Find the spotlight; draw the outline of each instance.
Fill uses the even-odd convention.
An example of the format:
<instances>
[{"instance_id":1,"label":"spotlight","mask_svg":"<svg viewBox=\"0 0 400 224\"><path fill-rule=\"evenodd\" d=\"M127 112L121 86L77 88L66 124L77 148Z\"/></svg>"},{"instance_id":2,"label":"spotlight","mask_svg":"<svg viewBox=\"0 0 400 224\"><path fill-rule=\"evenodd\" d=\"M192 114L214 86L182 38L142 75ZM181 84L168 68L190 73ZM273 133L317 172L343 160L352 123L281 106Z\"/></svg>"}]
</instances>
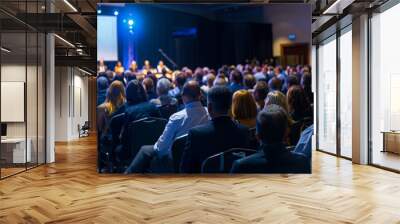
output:
<instances>
[{"instance_id":1,"label":"spotlight","mask_svg":"<svg viewBox=\"0 0 400 224\"><path fill-rule=\"evenodd\" d=\"M114 11L114 15L117 16L119 15L119 12L118 11Z\"/></svg>"},{"instance_id":2,"label":"spotlight","mask_svg":"<svg viewBox=\"0 0 400 224\"><path fill-rule=\"evenodd\" d=\"M99 8L97 11L98 14L101 14L102 12L101 8L100 10Z\"/></svg>"},{"instance_id":3,"label":"spotlight","mask_svg":"<svg viewBox=\"0 0 400 224\"><path fill-rule=\"evenodd\" d=\"M133 26L129 26L129 29L133 29Z\"/></svg>"},{"instance_id":4,"label":"spotlight","mask_svg":"<svg viewBox=\"0 0 400 224\"><path fill-rule=\"evenodd\" d=\"M123 19L123 23L126 23L126 19Z\"/></svg>"},{"instance_id":5,"label":"spotlight","mask_svg":"<svg viewBox=\"0 0 400 224\"><path fill-rule=\"evenodd\" d=\"M132 26L134 23L135 22L131 19L129 20L128 21L128 25Z\"/></svg>"}]
</instances>

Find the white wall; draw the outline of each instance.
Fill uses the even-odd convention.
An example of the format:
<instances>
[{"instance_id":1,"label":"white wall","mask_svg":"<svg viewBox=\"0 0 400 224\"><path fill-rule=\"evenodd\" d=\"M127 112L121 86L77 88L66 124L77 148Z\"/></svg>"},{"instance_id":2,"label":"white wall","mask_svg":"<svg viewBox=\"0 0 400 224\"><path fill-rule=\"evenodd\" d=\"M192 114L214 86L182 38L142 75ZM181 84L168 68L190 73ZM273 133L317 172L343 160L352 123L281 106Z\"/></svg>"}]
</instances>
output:
<instances>
[{"instance_id":1,"label":"white wall","mask_svg":"<svg viewBox=\"0 0 400 224\"><path fill-rule=\"evenodd\" d=\"M76 68L68 67L56 67L55 98L55 141L70 141L79 137L78 128L78 124L83 125L88 119L88 78Z\"/></svg>"}]
</instances>

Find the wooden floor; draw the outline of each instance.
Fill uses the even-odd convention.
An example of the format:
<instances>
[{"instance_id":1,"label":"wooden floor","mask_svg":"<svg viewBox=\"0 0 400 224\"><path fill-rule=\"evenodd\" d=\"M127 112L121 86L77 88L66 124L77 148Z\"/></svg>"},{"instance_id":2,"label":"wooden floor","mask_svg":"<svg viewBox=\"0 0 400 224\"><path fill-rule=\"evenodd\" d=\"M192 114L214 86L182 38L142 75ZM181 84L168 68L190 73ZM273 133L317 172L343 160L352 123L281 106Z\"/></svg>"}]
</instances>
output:
<instances>
[{"instance_id":1,"label":"wooden floor","mask_svg":"<svg viewBox=\"0 0 400 224\"><path fill-rule=\"evenodd\" d=\"M351 165L351 162L318 152L313 155L313 175L288 175L194 176L145 176L101 175L96 173L96 145L94 137L66 144L58 144L56 152L57 163L40 167L0 181L0 223L173 223L383 223L400 223L400 175L368 166Z\"/></svg>"}]
</instances>

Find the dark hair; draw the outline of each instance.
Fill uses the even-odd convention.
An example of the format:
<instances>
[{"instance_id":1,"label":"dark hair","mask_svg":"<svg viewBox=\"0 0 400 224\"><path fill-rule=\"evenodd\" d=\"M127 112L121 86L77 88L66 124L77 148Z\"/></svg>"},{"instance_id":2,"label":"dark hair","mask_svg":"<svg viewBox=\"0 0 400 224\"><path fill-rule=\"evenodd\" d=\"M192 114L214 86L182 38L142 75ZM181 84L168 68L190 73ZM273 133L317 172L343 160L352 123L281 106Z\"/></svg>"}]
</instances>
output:
<instances>
[{"instance_id":1,"label":"dark hair","mask_svg":"<svg viewBox=\"0 0 400 224\"><path fill-rule=\"evenodd\" d=\"M150 78L145 78L142 82L142 83L145 88L146 92L153 91L154 91L154 83L152 79Z\"/></svg>"},{"instance_id":2,"label":"dark hair","mask_svg":"<svg viewBox=\"0 0 400 224\"><path fill-rule=\"evenodd\" d=\"M231 106L232 102L232 94L229 88L225 86L213 86L208 92L207 96L208 104L211 104L212 108L215 112L223 114L227 114Z\"/></svg>"},{"instance_id":3,"label":"dark hair","mask_svg":"<svg viewBox=\"0 0 400 224\"><path fill-rule=\"evenodd\" d=\"M269 91L268 88L268 84L264 81L258 81L255 86L253 94L255 98L255 100L259 101L260 100L265 100Z\"/></svg>"},{"instance_id":4,"label":"dark hair","mask_svg":"<svg viewBox=\"0 0 400 224\"><path fill-rule=\"evenodd\" d=\"M126 96L127 102L129 105L133 105L148 101L147 100L147 95L143 87L138 81L139 80L133 80L129 82L126 88Z\"/></svg>"},{"instance_id":5,"label":"dark hair","mask_svg":"<svg viewBox=\"0 0 400 224\"><path fill-rule=\"evenodd\" d=\"M291 86L298 85L300 84L298 79L296 75L289 75L287 79L287 84L290 89Z\"/></svg>"},{"instance_id":6,"label":"dark hair","mask_svg":"<svg viewBox=\"0 0 400 224\"><path fill-rule=\"evenodd\" d=\"M257 132L263 144L283 143L284 139L288 126L289 122L288 115L283 108L277 105L269 105L263 110L258 114L257 118L256 129L257 127Z\"/></svg>"},{"instance_id":7,"label":"dark hair","mask_svg":"<svg viewBox=\"0 0 400 224\"><path fill-rule=\"evenodd\" d=\"M256 80L254 76L251 74L246 74L244 78L244 84L247 89L253 89L254 85L256 84Z\"/></svg>"},{"instance_id":8,"label":"dark hair","mask_svg":"<svg viewBox=\"0 0 400 224\"><path fill-rule=\"evenodd\" d=\"M295 85L295 86L290 87L287 93L287 98L289 113L295 113L300 116L304 116L304 114L310 110L310 105L307 99L304 91L299 85Z\"/></svg>"},{"instance_id":9,"label":"dark hair","mask_svg":"<svg viewBox=\"0 0 400 224\"><path fill-rule=\"evenodd\" d=\"M311 74L309 73L304 73L302 77L301 83L304 90L307 98L310 103L314 102L313 101L313 96L311 84L312 80Z\"/></svg>"},{"instance_id":10,"label":"dark hair","mask_svg":"<svg viewBox=\"0 0 400 224\"><path fill-rule=\"evenodd\" d=\"M109 79L108 81L107 77L102 76L98 76L96 82L97 80L97 90L99 91L103 91L107 89L109 85Z\"/></svg>"},{"instance_id":11,"label":"dark hair","mask_svg":"<svg viewBox=\"0 0 400 224\"><path fill-rule=\"evenodd\" d=\"M193 80L188 82L184 85L182 92L182 96L184 96L188 97L192 100L198 100L201 94L201 90L198 82Z\"/></svg>"},{"instance_id":12,"label":"dark hair","mask_svg":"<svg viewBox=\"0 0 400 224\"><path fill-rule=\"evenodd\" d=\"M176 73L175 81L178 86L183 86L185 84L187 79L185 74L181 72L180 71L177 75Z\"/></svg>"},{"instance_id":13,"label":"dark hair","mask_svg":"<svg viewBox=\"0 0 400 224\"><path fill-rule=\"evenodd\" d=\"M242 84L243 79L242 74L237 70L235 69L231 71L230 76L231 81L237 83Z\"/></svg>"},{"instance_id":14,"label":"dark hair","mask_svg":"<svg viewBox=\"0 0 400 224\"><path fill-rule=\"evenodd\" d=\"M276 77L274 77L270 80L269 85L269 89L272 90L276 90L280 91L282 86L282 81Z\"/></svg>"}]
</instances>

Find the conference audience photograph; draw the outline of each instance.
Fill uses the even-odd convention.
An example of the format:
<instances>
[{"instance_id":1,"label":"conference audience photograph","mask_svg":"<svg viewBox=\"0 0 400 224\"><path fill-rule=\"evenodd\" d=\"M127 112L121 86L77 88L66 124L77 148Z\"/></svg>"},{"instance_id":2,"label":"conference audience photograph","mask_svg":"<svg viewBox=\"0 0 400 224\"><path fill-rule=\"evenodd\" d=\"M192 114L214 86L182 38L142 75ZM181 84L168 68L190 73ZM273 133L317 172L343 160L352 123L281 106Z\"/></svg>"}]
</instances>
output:
<instances>
[{"instance_id":1,"label":"conference audience photograph","mask_svg":"<svg viewBox=\"0 0 400 224\"><path fill-rule=\"evenodd\" d=\"M114 52L102 45L98 45L97 104L98 167L99 173L148 174L190 174L223 173L231 175L242 173L279 173L288 174L311 173L311 149L314 130L314 98L311 81L313 72L310 66L309 39L304 46L308 49L307 55L275 55L274 22L247 20L243 15L252 10L267 12L272 5L243 5L228 13L217 9L221 4L190 5L186 4L162 4L158 6L151 4L126 4L122 7L118 7L119 13L113 16L113 4L101 5L104 18L100 21L111 19L107 25L113 21L118 31L115 35L116 45ZM184 13L180 10L197 8L202 9L207 7L216 14L211 18L190 12ZM166 29L157 29L148 25L155 22ZM288 18L286 23L294 23L294 18ZM235 22L227 22L233 15ZM99 38L104 34L98 33Z\"/></svg>"}]
</instances>

